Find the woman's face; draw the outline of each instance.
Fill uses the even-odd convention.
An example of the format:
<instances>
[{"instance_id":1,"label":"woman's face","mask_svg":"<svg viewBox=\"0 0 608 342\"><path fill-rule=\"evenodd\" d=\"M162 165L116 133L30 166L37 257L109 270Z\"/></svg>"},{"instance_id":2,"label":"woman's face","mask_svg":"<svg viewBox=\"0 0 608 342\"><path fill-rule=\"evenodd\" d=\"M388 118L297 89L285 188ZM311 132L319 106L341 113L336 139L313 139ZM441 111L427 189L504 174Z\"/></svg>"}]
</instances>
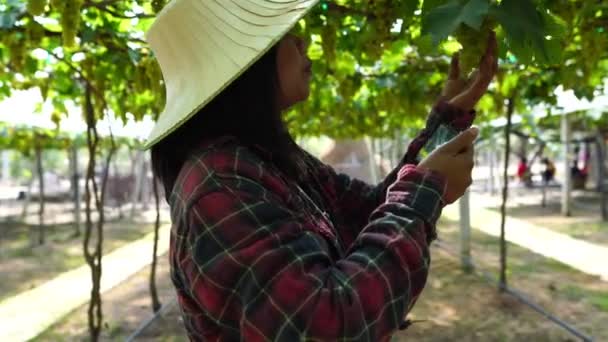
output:
<instances>
[{"instance_id":1,"label":"woman's face","mask_svg":"<svg viewBox=\"0 0 608 342\"><path fill-rule=\"evenodd\" d=\"M311 61L307 56L307 44L304 39L292 34L288 34L277 44L277 67L279 87L278 102L280 110L284 110L295 104L308 98L310 91L310 82L312 75L312 65Z\"/></svg>"}]
</instances>

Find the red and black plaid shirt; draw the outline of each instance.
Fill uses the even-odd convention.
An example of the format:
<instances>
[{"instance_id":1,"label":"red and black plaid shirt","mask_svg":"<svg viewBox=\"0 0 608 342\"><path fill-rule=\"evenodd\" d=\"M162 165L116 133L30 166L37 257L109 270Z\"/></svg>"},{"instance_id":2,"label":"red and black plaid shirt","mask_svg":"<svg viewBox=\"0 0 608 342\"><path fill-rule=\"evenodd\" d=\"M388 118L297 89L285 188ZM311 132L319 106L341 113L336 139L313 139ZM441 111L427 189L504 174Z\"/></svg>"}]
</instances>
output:
<instances>
[{"instance_id":1,"label":"red and black plaid shirt","mask_svg":"<svg viewBox=\"0 0 608 342\"><path fill-rule=\"evenodd\" d=\"M374 187L344 175L338 175L329 167L311 156L307 156L313 174L306 192L283 176L260 150L244 147L235 139L226 137L205 145L184 165L170 199L173 224L170 251L171 273L189 338L198 341L265 341L269 340L292 341L308 340L321 341L387 341L398 328L420 294L426 282L430 262L429 245L436 235L435 224L443 207L444 181L438 174L417 169L415 165L400 165L381 183Z\"/></svg>"}]
</instances>

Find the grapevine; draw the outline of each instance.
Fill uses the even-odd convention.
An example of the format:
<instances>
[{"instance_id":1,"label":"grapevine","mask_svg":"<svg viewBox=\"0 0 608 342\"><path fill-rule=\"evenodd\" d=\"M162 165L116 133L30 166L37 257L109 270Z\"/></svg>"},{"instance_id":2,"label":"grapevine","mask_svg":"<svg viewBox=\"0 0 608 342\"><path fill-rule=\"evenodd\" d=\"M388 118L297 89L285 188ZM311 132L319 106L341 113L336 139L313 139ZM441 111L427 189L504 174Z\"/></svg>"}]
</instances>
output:
<instances>
[{"instance_id":1,"label":"grapevine","mask_svg":"<svg viewBox=\"0 0 608 342\"><path fill-rule=\"evenodd\" d=\"M322 44L323 54L328 62L333 65L336 57L336 41L337 29L335 25L334 21L329 21L323 26L322 33Z\"/></svg>"}]
</instances>

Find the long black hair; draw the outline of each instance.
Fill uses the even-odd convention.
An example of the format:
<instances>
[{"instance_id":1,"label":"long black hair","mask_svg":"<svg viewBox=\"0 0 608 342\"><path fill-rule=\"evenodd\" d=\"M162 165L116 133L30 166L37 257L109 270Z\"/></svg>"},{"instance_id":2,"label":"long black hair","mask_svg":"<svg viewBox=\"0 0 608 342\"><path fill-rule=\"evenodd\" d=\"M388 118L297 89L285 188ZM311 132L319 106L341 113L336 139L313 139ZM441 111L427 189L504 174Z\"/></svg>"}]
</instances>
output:
<instances>
[{"instance_id":1,"label":"long black hair","mask_svg":"<svg viewBox=\"0 0 608 342\"><path fill-rule=\"evenodd\" d=\"M287 176L297 182L301 182L303 163L301 151L286 128L277 104L278 80L275 46L209 103L178 129L152 147L151 151L152 167L155 175L164 185L165 195L168 200L180 171L190 154L204 140L233 135L241 143L248 146L258 145L271 153L273 164Z\"/></svg>"}]
</instances>

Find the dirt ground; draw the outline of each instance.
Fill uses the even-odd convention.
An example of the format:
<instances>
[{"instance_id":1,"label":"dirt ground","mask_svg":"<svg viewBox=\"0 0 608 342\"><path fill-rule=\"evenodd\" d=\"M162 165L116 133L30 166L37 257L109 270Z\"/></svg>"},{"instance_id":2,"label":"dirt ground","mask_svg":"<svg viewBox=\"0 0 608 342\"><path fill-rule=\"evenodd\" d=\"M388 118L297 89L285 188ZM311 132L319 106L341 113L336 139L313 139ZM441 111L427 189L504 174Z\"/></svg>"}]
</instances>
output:
<instances>
[{"instance_id":1,"label":"dirt ground","mask_svg":"<svg viewBox=\"0 0 608 342\"><path fill-rule=\"evenodd\" d=\"M45 226L46 234L46 241L44 245L32 247L30 237L32 230L37 230L38 226L32 226L19 223L2 223L3 237L0 241L0 273L2 277L0 284L0 301L15 295L23 291L36 287L62 273L85 264L83 253L83 235L74 238L74 229L71 224L53 225ZM153 231L153 225L121 221L106 223L104 227L104 255ZM90 246L94 246L94 239Z\"/></svg>"},{"instance_id":2,"label":"dirt ground","mask_svg":"<svg viewBox=\"0 0 608 342\"><path fill-rule=\"evenodd\" d=\"M435 244L431 272L425 291L409 317L413 319L423 321L394 336L393 341L415 340L420 341L575 341L579 340L509 295L499 293L495 286L476 273L470 274L462 271L456 259ZM513 245L508 245L508 280L510 285L523 292L544 308L599 341L608 339L608 284L592 277ZM107 323L103 331L103 341L122 341L151 315L149 292L147 285L149 270L145 269L108 293L104 297L104 310ZM51 328L35 341L87 341L86 307L82 307ZM136 341L186 341L177 306L173 306L139 336ZM495 238L472 232L473 259L479 266L495 276L498 263L498 244ZM158 275L161 300L169 303L174 296L169 277L166 256L162 256ZM457 248L458 226L453 222L441 222L440 227L441 244L452 249Z\"/></svg>"}]
</instances>

